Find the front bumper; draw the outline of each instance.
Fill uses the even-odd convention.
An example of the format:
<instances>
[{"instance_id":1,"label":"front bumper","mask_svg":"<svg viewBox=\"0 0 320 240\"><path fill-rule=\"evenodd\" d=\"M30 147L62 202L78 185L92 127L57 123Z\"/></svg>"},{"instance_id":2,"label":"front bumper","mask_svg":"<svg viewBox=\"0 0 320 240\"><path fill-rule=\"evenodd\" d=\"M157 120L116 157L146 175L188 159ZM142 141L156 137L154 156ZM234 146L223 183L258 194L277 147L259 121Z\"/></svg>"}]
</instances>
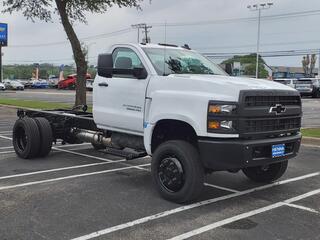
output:
<instances>
[{"instance_id":1,"label":"front bumper","mask_svg":"<svg viewBox=\"0 0 320 240\"><path fill-rule=\"evenodd\" d=\"M249 140L239 139L219 139L201 138L198 140L198 144L201 158L204 167L213 170L227 170L240 169L248 167L259 166L283 161L295 157L299 151L301 140L301 133L293 136L274 138ZM286 154L282 157L272 158L271 151L272 153L272 145L285 144L286 148Z\"/></svg>"}]
</instances>

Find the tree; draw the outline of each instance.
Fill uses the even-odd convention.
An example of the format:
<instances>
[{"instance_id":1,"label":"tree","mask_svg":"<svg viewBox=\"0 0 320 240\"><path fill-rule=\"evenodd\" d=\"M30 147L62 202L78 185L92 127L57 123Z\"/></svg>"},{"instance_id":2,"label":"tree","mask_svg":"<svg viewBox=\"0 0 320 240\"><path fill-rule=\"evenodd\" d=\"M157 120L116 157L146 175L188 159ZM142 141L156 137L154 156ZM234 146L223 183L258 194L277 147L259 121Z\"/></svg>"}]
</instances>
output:
<instances>
[{"instance_id":1,"label":"tree","mask_svg":"<svg viewBox=\"0 0 320 240\"><path fill-rule=\"evenodd\" d=\"M304 70L305 76L310 76L310 78L313 74L313 70L314 70L317 59L316 55L314 54L312 54L311 57L311 59L309 55L303 56L302 65Z\"/></svg>"},{"instance_id":2,"label":"tree","mask_svg":"<svg viewBox=\"0 0 320 240\"><path fill-rule=\"evenodd\" d=\"M232 64L235 62L239 62L242 64L240 65L245 65L244 72L245 75L254 76L256 72L256 54L251 54L249 55L239 56L237 55L233 57L222 62L222 64ZM265 62L261 56L259 56L259 70L258 77L261 78L267 78L268 76L268 72L265 68Z\"/></svg>"},{"instance_id":3,"label":"tree","mask_svg":"<svg viewBox=\"0 0 320 240\"><path fill-rule=\"evenodd\" d=\"M87 64L84 51L83 53L82 46L72 24L76 21L87 23L85 12L96 13L104 13L110 8L115 5L119 7L135 7L139 9L140 7L139 3L144 0L22 0L4 0L3 4L4 8L2 12L11 14L16 11L21 13L28 19L34 21L37 19L48 22L52 20L52 14L58 14L72 48L74 58L76 65L77 71L76 94L75 105L82 105L86 104L86 84Z\"/></svg>"}]
</instances>

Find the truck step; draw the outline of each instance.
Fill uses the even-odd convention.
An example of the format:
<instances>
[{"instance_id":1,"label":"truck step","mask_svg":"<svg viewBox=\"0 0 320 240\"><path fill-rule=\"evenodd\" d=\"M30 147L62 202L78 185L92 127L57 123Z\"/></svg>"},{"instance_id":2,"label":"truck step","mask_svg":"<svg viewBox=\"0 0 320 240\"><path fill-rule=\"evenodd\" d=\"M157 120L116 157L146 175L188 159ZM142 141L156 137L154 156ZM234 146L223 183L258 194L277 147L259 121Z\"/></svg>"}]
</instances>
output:
<instances>
[{"instance_id":1,"label":"truck step","mask_svg":"<svg viewBox=\"0 0 320 240\"><path fill-rule=\"evenodd\" d=\"M147 153L144 151L129 151L121 150L113 148L108 147L105 149L101 151L107 154L113 155L121 157L123 157L127 160L131 160L147 156Z\"/></svg>"}]
</instances>

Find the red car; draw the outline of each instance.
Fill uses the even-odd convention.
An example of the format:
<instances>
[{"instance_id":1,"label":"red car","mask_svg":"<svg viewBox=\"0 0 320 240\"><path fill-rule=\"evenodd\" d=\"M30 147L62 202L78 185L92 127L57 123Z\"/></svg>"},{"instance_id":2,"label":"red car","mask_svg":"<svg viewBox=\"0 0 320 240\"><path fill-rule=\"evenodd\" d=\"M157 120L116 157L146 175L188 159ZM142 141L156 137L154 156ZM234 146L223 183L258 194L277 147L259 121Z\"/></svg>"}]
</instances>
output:
<instances>
[{"instance_id":1,"label":"red car","mask_svg":"<svg viewBox=\"0 0 320 240\"><path fill-rule=\"evenodd\" d=\"M75 89L75 85L77 77L77 75L75 74L71 74L73 75L69 75L66 79L62 80L61 79L58 83L58 89ZM87 74L86 79L91 79L91 75L89 74Z\"/></svg>"}]
</instances>

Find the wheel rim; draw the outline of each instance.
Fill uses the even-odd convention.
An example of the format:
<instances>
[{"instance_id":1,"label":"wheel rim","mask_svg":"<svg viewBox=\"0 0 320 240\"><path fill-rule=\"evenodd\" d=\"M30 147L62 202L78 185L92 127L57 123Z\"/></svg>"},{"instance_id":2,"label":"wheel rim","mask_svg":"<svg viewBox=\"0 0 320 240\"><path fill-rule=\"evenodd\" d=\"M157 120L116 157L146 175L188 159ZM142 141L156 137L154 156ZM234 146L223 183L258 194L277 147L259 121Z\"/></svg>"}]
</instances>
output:
<instances>
[{"instance_id":1,"label":"wheel rim","mask_svg":"<svg viewBox=\"0 0 320 240\"><path fill-rule=\"evenodd\" d=\"M172 192L177 192L182 189L182 188L184 184L185 174L183 170L183 168L180 162L177 158L173 156L169 156L161 160L160 165L159 163L158 171L159 179L161 184L167 191Z\"/></svg>"},{"instance_id":2,"label":"wheel rim","mask_svg":"<svg viewBox=\"0 0 320 240\"><path fill-rule=\"evenodd\" d=\"M266 166L261 166L260 169L261 172L266 172L270 169L270 165L264 165Z\"/></svg>"},{"instance_id":3,"label":"wheel rim","mask_svg":"<svg viewBox=\"0 0 320 240\"><path fill-rule=\"evenodd\" d=\"M18 148L22 151L24 151L26 147L27 143L27 137L24 129L20 127L21 128L18 128L16 132L16 136Z\"/></svg>"}]
</instances>

